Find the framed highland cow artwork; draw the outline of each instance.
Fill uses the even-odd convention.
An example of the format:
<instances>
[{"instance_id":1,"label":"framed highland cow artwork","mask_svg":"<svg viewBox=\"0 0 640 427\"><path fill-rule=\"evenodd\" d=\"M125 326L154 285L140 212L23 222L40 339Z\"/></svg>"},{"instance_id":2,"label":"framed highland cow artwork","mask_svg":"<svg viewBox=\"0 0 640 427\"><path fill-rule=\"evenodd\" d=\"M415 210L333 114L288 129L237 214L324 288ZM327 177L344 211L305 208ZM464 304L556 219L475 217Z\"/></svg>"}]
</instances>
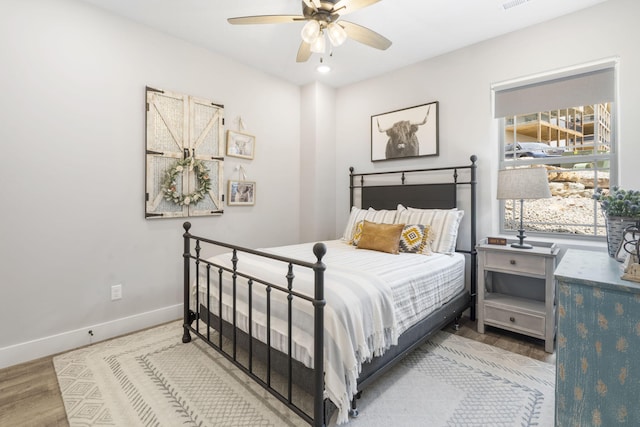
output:
<instances>
[{"instance_id":1,"label":"framed highland cow artwork","mask_svg":"<svg viewBox=\"0 0 640 427\"><path fill-rule=\"evenodd\" d=\"M254 159L255 145L255 136L239 131L227 130L227 148L226 155L229 156L250 159Z\"/></svg>"},{"instance_id":2,"label":"framed highland cow artwork","mask_svg":"<svg viewBox=\"0 0 640 427\"><path fill-rule=\"evenodd\" d=\"M228 191L227 195L228 199L228 205L255 205L256 189L256 182L250 181L244 181L228 180Z\"/></svg>"},{"instance_id":3,"label":"framed highland cow artwork","mask_svg":"<svg viewBox=\"0 0 640 427\"><path fill-rule=\"evenodd\" d=\"M371 116L371 161L377 161L439 155L438 120L438 100L434 102Z\"/></svg>"}]
</instances>

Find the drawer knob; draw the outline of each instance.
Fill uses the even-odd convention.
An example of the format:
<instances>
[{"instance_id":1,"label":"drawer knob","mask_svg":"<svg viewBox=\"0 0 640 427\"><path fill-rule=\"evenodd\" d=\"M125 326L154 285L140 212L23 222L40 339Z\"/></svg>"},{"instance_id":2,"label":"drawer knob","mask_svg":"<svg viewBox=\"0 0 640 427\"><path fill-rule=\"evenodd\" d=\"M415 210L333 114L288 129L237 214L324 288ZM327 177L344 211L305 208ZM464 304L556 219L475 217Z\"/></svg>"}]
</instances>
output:
<instances>
[{"instance_id":1,"label":"drawer knob","mask_svg":"<svg viewBox=\"0 0 640 427\"><path fill-rule=\"evenodd\" d=\"M512 259L511 258L510 263L511 265L515 265L516 264L516 260Z\"/></svg>"},{"instance_id":2,"label":"drawer knob","mask_svg":"<svg viewBox=\"0 0 640 427\"><path fill-rule=\"evenodd\" d=\"M510 317L509 319L511 322L515 322L515 318L514 317Z\"/></svg>"}]
</instances>

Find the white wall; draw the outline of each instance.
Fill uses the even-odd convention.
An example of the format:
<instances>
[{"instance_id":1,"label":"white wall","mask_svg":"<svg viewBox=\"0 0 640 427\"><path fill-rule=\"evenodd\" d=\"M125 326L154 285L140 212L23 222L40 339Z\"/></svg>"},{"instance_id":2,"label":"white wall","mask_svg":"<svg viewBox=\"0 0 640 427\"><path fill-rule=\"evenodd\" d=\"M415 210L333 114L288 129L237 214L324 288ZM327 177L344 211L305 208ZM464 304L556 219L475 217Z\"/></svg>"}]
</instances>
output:
<instances>
[{"instance_id":1,"label":"white wall","mask_svg":"<svg viewBox=\"0 0 640 427\"><path fill-rule=\"evenodd\" d=\"M498 124L492 117L490 90L493 83L615 56L620 56L619 134L620 168L621 185L628 188L640 189L640 176L637 172L637 164L640 157L640 129L635 121L640 115L640 58L637 46L640 34L637 18L640 14L640 2L633 0L610 0L591 8L481 43L363 82L338 90L336 97L337 129L336 151L338 176L352 164L357 171L388 170L403 168L419 168L465 164L472 153L478 155L478 238L498 233L497 208L495 193L498 158ZM370 163L370 116L438 100L440 104L440 156ZM336 227L342 227L348 216L348 188L338 180L336 187Z\"/></svg>"},{"instance_id":2,"label":"white wall","mask_svg":"<svg viewBox=\"0 0 640 427\"><path fill-rule=\"evenodd\" d=\"M250 179L258 181L255 207L225 207L224 216L190 219L195 233L254 247L298 242L300 213L300 88L171 37L72 0L3 0L0 15L0 143L2 147L0 252L0 367L11 364L41 351L54 352L89 343L88 327L94 327L94 341L150 323L176 318L181 312L182 219L144 220L144 188L145 85L200 97L225 105L226 128L237 129L237 116L242 116L248 132L257 136L255 160L226 158L225 179L235 178L234 167L243 163ZM110 286L123 283L123 300L110 302ZM119 325L106 327L112 321Z\"/></svg>"},{"instance_id":3,"label":"white wall","mask_svg":"<svg viewBox=\"0 0 640 427\"><path fill-rule=\"evenodd\" d=\"M301 206L300 235L302 241L330 240L336 238L335 203L335 192L336 180L347 184L345 173L336 175L335 160L335 90L319 83L313 83L303 87L301 95L301 120L300 159L301 181L305 183L301 193Z\"/></svg>"}]
</instances>

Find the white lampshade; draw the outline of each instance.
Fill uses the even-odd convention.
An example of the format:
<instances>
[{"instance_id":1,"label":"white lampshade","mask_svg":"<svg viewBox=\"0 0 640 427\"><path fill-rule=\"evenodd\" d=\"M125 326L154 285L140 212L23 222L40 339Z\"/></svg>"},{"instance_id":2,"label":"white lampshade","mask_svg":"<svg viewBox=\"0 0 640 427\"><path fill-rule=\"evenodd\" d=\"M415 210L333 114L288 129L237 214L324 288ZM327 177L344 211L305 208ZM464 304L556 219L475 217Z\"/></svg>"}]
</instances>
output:
<instances>
[{"instance_id":1,"label":"white lampshade","mask_svg":"<svg viewBox=\"0 0 640 427\"><path fill-rule=\"evenodd\" d=\"M310 48L311 52L323 54L325 53L326 45L325 36L324 38L324 33L321 31L319 35L311 44Z\"/></svg>"},{"instance_id":2,"label":"white lampshade","mask_svg":"<svg viewBox=\"0 0 640 427\"><path fill-rule=\"evenodd\" d=\"M498 171L498 179L497 198L503 200L520 200L520 225L517 236L518 242L510 244L512 247L520 249L531 249L533 246L524 242L526 237L524 228L523 213L523 209L524 199L539 199L551 197L548 181L547 170L543 167L526 167L528 168L507 169Z\"/></svg>"},{"instance_id":3,"label":"white lampshade","mask_svg":"<svg viewBox=\"0 0 640 427\"><path fill-rule=\"evenodd\" d=\"M538 199L551 197L548 181L548 177L546 169L542 167L528 167L530 168L507 169L498 171L498 176L497 199L504 200Z\"/></svg>"},{"instance_id":4,"label":"white lampshade","mask_svg":"<svg viewBox=\"0 0 640 427\"><path fill-rule=\"evenodd\" d=\"M343 27L338 24L334 22L328 25L327 30L327 34L330 41L333 46L339 46L344 43L347 38L347 34Z\"/></svg>"},{"instance_id":5,"label":"white lampshade","mask_svg":"<svg viewBox=\"0 0 640 427\"><path fill-rule=\"evenodd\" d=\"M317 20L311 19L304 25L301 31L301 37L306 43L313 44L317 39L320 34L320 25Z\"/></svg>"}]
</instances>

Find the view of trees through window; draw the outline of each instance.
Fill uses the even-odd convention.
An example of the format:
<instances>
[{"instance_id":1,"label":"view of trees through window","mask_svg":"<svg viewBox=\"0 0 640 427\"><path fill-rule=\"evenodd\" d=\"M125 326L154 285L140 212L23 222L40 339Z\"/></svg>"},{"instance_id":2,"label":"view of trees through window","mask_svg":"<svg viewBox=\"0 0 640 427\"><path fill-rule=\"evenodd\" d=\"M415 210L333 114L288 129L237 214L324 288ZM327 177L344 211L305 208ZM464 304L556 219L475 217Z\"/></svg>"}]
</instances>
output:
<instances>
[{"instance_id":1,"label":"view of trees through window","mask_svg":"<svg viewBox=\"0 0 640 427\"><path fill-rule=\"evenodd\" d=\"M543 167L547 169L552 199L525 200L523 220L527 231L586 236L606 236L604 218L597 203L592 197L596 188L601 187L606 194L609 187L610 165L612 150L611 113L612 103L603 103L513 116L504 118L504 143L501 166L505 168L520 167ZM505 230L518 230L520 221L520 201L506 201L504 205L503 226Z\"/></svg>"}]
</instances>

